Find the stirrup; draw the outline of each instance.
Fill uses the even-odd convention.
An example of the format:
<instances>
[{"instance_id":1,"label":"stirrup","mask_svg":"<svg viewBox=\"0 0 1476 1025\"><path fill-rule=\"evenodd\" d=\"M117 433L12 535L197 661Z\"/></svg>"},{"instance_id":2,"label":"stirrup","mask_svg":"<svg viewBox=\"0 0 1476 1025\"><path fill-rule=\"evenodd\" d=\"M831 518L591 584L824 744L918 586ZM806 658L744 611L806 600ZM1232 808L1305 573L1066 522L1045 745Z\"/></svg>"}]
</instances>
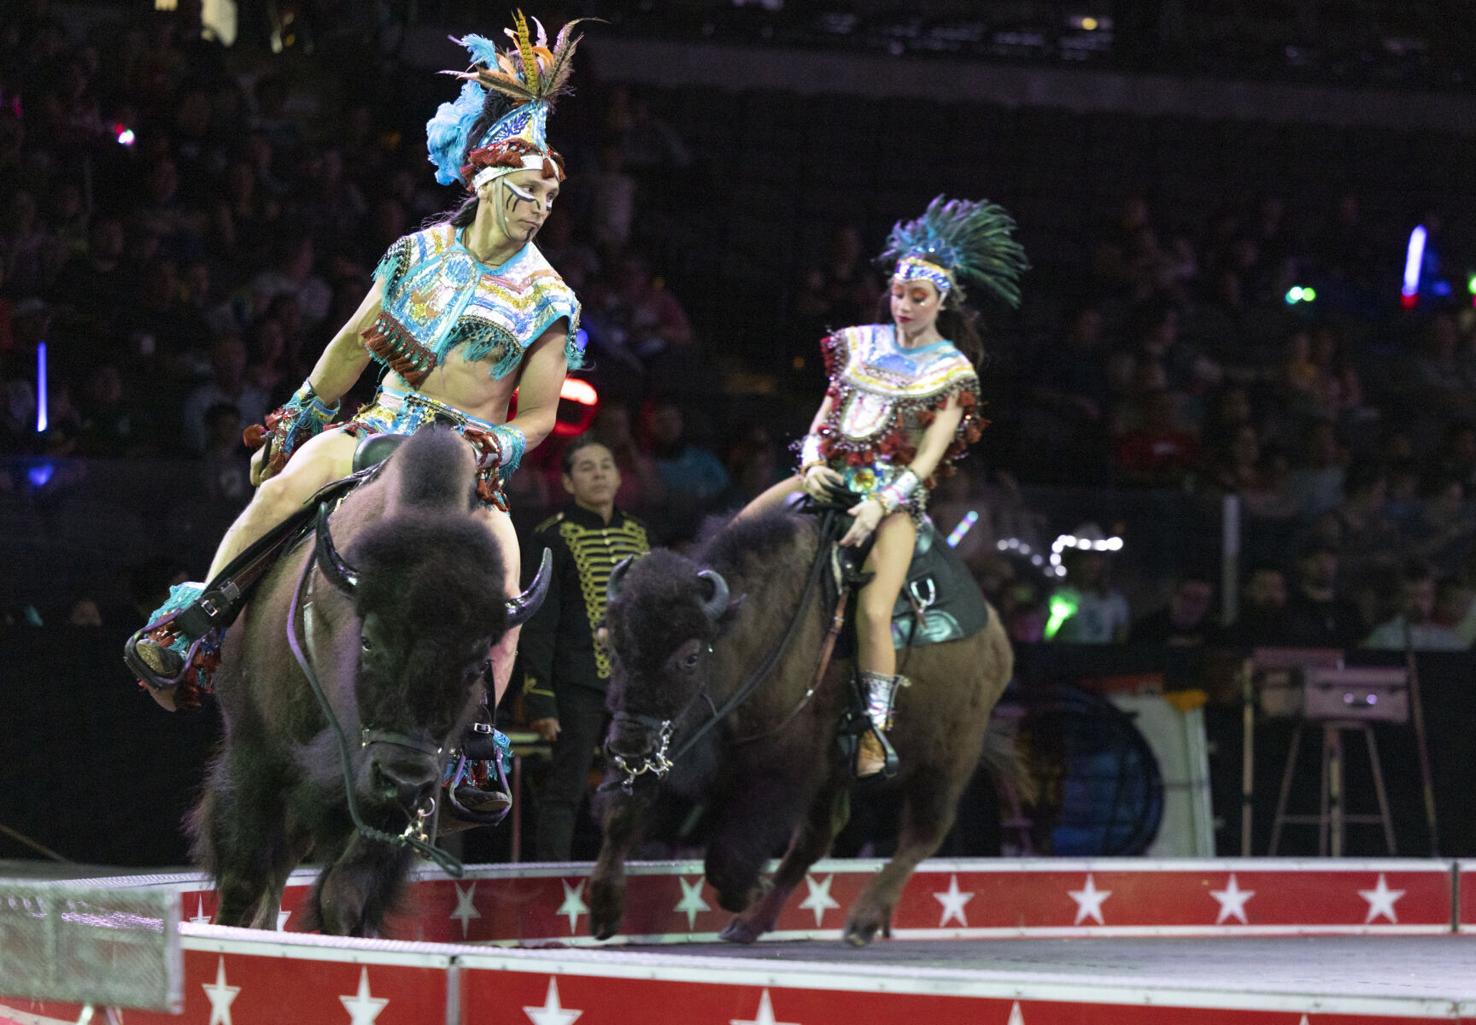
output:
<instances>
[{"instance_id":1,"label":"stirrup","mask_svg":"<svg viewBox=\"0 0 1476 1025\"><path fill-rule=\"evenodd\" d=\"M851 771L854 778L861 781L876 779L888 780L895 777L899 768L899 758L885 733L874 728L865 731L859 736L856 748L856 755L851 764ZM880 763L876 768L864 773L860 771L860 762L862 754L873 755L867 762L874 762L874 755L877 750L881 753Z\"/></svg>"},{"instance_id":2,"label":"stirrup","mask_svg":"<svg viewBox=\"0 0 1476 1025\"><path fill-rule=\"evenodd\" d=\"M452 757L443 776L443 787L452 818L471 825L495 825L501 822L511 808L513 800L507 778L506 759L511 747L509 739L488 722L476 721L469 727L458 750Z\"/></svg>"}]
</instances>

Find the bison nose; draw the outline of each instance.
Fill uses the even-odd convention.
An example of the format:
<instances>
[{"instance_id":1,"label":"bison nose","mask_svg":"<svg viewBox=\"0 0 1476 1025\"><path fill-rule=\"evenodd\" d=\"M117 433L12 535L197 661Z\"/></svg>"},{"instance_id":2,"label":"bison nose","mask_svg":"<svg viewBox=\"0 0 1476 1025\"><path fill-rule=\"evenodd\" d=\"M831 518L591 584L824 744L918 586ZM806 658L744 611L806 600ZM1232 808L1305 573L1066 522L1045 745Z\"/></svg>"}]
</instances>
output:
<instances>
[{"instance_id":1,"label":"bison nose","mask_svg":"<svg viewBox=\"0 0 1476 1025\"><path fill-rule=\"evenodd\" d=\"M375 789L383 799L396 801L406 810L413 810L421 805L439 779L439 766L428 760L376 759L372 765L372 778Z\"/></svg>"}]
</instances>

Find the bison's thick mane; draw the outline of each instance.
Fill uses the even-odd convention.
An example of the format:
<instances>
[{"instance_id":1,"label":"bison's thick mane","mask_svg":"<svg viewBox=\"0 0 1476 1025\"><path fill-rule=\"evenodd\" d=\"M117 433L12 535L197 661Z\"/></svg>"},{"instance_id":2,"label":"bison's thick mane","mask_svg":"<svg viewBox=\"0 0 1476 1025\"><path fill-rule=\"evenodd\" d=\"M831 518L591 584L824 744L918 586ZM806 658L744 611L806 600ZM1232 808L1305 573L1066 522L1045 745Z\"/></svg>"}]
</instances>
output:
<instances>
[{"instance_id":1,"label":"bison's thick mane","mask_svg":"<svg viewBox=\"0 0 1476 1025\"><path fill-rule=\"evenodd\" d=\"M709 528L700 539L694 558L700 563L724 573L741 570L751 560L767 566L771 570L791 569L799 573L804 567L783 567L774 565L770 560L777 556L786 555L801 530L814 530L812 518L786 509L779 509L755 516L718 523Z\"/></svg>"},{"instance_id":2,"label":"bison's thick mane","mask_svg":"<svg viewBox=\"0 0 1476 1025\"><path fill-rule=\"evenodd\" d=\"M365 527L350 543L345 555L359 569L361 581L355 595L356 609L361 616L370 610L395 615L400 623L417 632L436 633L473 623L500 631L505 618L502 559L485 524L473 511L473 464L466 451L466 442L450 431L431 429L417 433L394 453L383 484L397 489L396 500L387 504L387 515Z\"/></svg>"}]
</instances>

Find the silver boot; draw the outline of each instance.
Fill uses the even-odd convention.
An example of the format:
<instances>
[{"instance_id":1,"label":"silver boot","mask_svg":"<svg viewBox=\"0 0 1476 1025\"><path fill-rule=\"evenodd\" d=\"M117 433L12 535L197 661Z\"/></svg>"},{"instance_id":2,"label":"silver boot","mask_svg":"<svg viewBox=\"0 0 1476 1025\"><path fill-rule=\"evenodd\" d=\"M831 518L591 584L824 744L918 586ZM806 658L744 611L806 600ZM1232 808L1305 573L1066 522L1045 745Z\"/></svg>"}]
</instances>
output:
<instances>
[{"instance_id":1,"label":"silver boot","mask_svg":"<svg viewBox=\"0 0 1476 1025\"><path fill-rule=\"evenodd\" d=\"M898 675L891 676L862 670L858 675L866 716L872 727L861 737L860 756L874 764L879 760L881 766L874 772L866 772L865 777L879 773L883 778L890 778L896 774L898 767L898 757L886 734L893 726L893 713L897 689L909 684L905 677Z\"/></svg>"}]
</instances>

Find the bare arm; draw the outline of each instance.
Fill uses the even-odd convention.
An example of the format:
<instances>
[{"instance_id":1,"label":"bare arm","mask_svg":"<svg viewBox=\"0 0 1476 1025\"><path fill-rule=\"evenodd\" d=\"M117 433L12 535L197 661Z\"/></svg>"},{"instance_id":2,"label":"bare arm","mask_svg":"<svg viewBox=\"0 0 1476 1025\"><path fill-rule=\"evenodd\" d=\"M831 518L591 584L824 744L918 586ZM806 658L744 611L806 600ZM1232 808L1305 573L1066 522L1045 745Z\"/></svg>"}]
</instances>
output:
<instances>
[{"instance_id":1,"label":"bare arm","mask_svg":"<svg viewBox=\"0 0 1476 1025\"><path fill-rule=\"evenodd\" d=\"M381 309L382 283L377 279L355 313L326 346L308 377L306 386L312 390L300 389L291 401L308 403L314 395L321 406L314 403L313 408L321 409L324 422L332 418L336 405L355 383L369 362L370 355L360 342L360 335L373 324ZM268 433L266 441L253 455L250 461L250 480L254 487L278 472L291 453L289 448L284 455L273 456L274 441Z\"/></svg>"},{"instance_id":2,"label":"bare arm","mask_svg":"<svg viewBox=\"0 0 1476 1025\"><path fill-rule=\"evenodd\" d=\"M507 424L524 435L526 449L531 450L544 440L554 428L561 391L567 372L565 345L567 334L565 321L560 321L546 330L530 347L525 357L518 389L517 416Z\"/></svg>"},{"instance_id":3,"label":"bare arm","mask_svg":"<svg viewBox=\"0 0 1476 1025\"><path fill-rule=\"evenodd\" d=\"M812 434L816 432L829 416L834 407L834 397L827 393L810 424L809 431Z\"/></svg>"},{"instance_id":4,"label":"bare arm","mask_svg":"<svg viewBox=\"0 0 1476 1025\"><path fill-rule=\"evenodd\" d=\"M924 482L934 473L953 441L964 412L955 395L942 411L938 412L932 423L927 427L915 456L908 467Z\"/></svg>"},{"instance_id":5,"label":"bare arm","mask_svg":"<svg viewBox=\"0 0 1476 1025\"><path fill-rule=\"evenodd\" d=\"M370 361L370 356L360 340L363 333L373 325L381 310L382 283L376 278L370 290L348 322L344 324L325 348L309 375L308 381L324 404L332 405L337 402L351 389Z\"/></svg>"},{"instance_id":6,"label":"bare arm","mask_svg":"<svg viewBox=\"0 0 1476 1025\"><path fill-rule=\"evenodd\" d=\"M915 456L907 468L916 476L919 486L933 474L952 443L964 411L954 396L926 429ZM848 510L854 520L840 541L841 546L858 546L875 530L890 508L896 511L901 511L894 505L888 506L883 496L873 495Z\"/></svg>"}]
</instances>

